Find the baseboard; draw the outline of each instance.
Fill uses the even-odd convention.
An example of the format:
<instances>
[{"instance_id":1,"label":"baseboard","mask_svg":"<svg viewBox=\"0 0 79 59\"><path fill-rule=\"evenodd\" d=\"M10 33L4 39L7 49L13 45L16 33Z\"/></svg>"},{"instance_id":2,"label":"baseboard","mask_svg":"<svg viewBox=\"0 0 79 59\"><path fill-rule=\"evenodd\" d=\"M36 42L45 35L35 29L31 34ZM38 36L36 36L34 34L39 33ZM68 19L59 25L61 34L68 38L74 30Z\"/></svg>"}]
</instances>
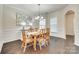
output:
<instances>
[{"instance_id":1,"label":"baseboard","mask_svg":"<svg viewBox=\"0 0 79 59\"><path fill-rule=\"evenodd\" d=\"M66 39L61 37L55 36L51 36L49 37L54 37L66 40Z\"/></svg>"},{"instance_id":2,"label":"baseboard","mask_svg":"<svg viewBox=\"0 0 79 59\"><path fill-rule=\"evenodd\" d=\"M3 44L4 43L0 44L0 54L2 49Z\"/></svg>"},{"instance_id":3,"label":"baseboard","mask_svg":"<svg viewBox=\"0 0 79 59\"><path fill-rule=\"evenodd\" d=\"M76 36L74 35L65 35L68 36Z\"/></svg>"},{"instance_id":4,"label":"baseboard","mask_svg":"<svg viewBox=\"0 0 79 59\"><path fill-rule=\"evenodd\" d=\"M73 44L79 47L79 44L75 43Z\"/></svg>"},{"instance_id":5,"label":"baseboard","mask_svg":"<svg viewBox=\"0 0 79 59\"><path fill-rule=\"evenodd\" d=\"M14 39L16 40L12 40L4 42L3 44L7 43L12 42L19 40L22 40L20 39Z\"/></svg>"}]
</instances>

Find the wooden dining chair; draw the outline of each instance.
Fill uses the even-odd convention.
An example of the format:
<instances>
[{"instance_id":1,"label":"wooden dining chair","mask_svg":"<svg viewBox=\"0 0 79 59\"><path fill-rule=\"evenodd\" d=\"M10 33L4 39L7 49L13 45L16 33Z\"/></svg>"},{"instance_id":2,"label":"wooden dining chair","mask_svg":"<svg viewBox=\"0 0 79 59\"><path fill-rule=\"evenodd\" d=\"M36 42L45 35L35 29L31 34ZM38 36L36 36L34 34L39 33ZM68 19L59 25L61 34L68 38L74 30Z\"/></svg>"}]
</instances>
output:
<instances>
[{"instance_id":1,"label":"wooden dining chair","mask_svg":"<svg viewBox=\"0 0 79 59\"><path fill-rule=\"evenodd\" d=\"M39 45L41 51L43 45L46 46L42 43L45 43L44 36L43 38L44 32L43 34L43 29L42 29L39 35L38 41L38 45Z\"/></svg>"},{"instance_id":2,"label":"wooden dining chair","mask_svg":"<svg viewBox=\"0 0 79 59\"><path fill-rule=\"evenodd\" d=\"M22 32L22 44L23 52L25 52L27 45L27 41L26 43L27 39L26 41L26 34L24 29Z\"/></svg>"}]
</instances>

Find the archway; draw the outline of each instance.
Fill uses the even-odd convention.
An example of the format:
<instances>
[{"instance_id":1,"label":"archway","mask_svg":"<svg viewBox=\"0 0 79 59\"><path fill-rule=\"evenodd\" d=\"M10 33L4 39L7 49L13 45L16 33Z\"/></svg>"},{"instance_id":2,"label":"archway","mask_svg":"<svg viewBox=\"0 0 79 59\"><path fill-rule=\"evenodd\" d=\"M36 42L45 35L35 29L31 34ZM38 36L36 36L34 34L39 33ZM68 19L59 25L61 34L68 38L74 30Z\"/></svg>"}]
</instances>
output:
<instances>
[{"instance_id":1,"label":"archway","mask_svg":"<svg viewBox=\"0 0 79 59\"><path fill-rule=\"evenodd\" d=\"M71 10L70 10L66 12L65 17L65 30L66 36L66 40L71 41L74 43L74 35L75 37L74 28L74 22L75 12Z\"/></svg>"}]
</instances>

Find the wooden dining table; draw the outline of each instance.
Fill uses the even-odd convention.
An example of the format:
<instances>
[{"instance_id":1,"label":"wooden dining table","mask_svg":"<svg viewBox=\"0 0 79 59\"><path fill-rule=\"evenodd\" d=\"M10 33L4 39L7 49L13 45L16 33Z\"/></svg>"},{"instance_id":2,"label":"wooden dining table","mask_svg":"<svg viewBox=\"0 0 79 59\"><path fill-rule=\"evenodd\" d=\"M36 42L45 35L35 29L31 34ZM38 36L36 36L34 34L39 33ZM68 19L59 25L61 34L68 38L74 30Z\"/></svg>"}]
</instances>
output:
<instances>
[{"instance_id":1,"label":"wooden dining table","mask_svg":"<svg viewBox=\"0 0 79 59\"><path fill-rule=\"evenodd\" d=\"M27 47L27 44L33 42L33 47L35 52L36 51L37 39L41 34L45 34L43 32L39 30L35 31L24 31L26 30L22 31L22 47L24 47L24 52ZM46 32L45 31L45 33L46 33Z\"/></svg>"}]
</instances>

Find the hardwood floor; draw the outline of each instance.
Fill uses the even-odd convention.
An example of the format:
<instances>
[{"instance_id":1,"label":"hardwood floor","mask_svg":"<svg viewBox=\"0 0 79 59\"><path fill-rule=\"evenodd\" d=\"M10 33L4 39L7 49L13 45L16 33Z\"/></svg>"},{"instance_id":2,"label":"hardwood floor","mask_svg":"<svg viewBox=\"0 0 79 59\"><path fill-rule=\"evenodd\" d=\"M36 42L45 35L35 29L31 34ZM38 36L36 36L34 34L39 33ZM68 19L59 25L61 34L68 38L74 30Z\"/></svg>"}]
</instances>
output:
<instances>
[{"instance_id":1,"label":"hardwood floor","mask_svg":"<svg viewBox=\"0 0 79 59\"><path fill-rule=\"evenodd\" d=\"M44 48L40 51L38 46L36 51L33 50L33 47L30 47L26 48L26 49L25 53L22 52L23 49L21 47L21 41L19 40L14 41L6 43L4 43L2 49L1 54L77 54L79 53L79 47L75 46L74 43L74 36L67 36L67 39L66 40L61 38L53 37L50 38L50 43L48 47L42 47Z\"/></svg>"}]
</instances>

